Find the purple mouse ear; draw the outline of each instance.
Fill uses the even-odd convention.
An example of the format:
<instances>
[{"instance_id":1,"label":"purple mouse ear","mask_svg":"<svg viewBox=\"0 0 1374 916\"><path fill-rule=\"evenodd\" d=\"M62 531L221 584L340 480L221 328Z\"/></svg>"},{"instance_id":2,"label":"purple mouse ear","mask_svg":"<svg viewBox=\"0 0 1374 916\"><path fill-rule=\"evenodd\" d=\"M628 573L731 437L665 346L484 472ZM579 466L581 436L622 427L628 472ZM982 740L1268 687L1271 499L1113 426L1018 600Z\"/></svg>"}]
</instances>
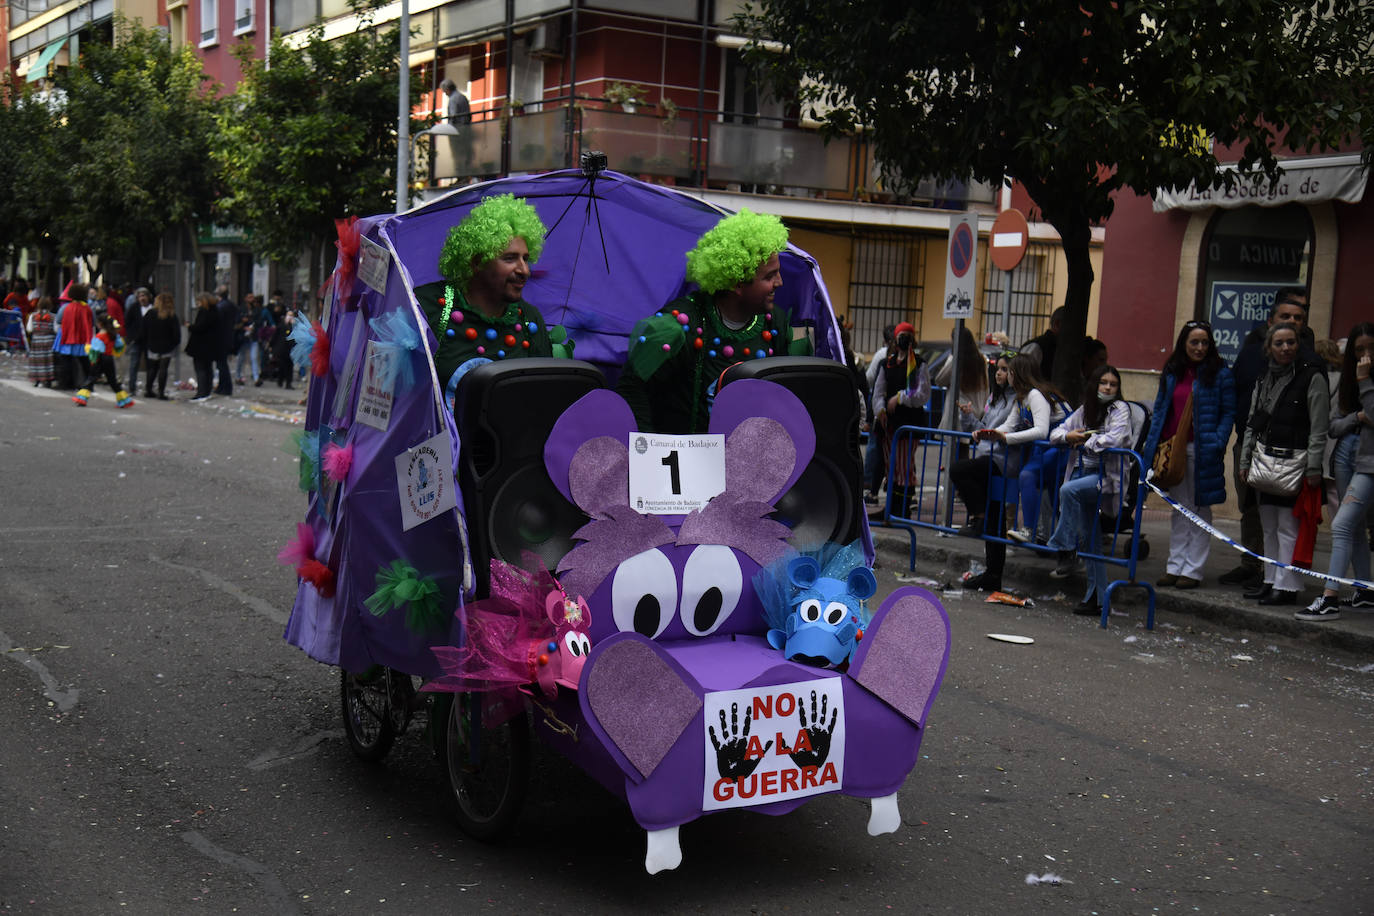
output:
<instances>
[{"instance_id":1,"label":"purple mouse ear","mask_svg":"<svg viewBox=\"0 0 1374 916\"><path fill-rule=\"evenodd\" d=\"M809 413L796 395L777 383L754 379L742 379L730 383L721 389L713 404L709 432L726 434L726 492L732 500L772 503L795 483L815 453L815 431Z\"/></svg>"},{"instance_id":2,"label":"purple mouse ear","mask_svg":"<svg viewBox=\"0 0 1374 916\"><path fill-rule=\"evenodd\" d=\"M633 414L627 403L612 390L600 389L590 392L571 405L556 421L544 449L545 465L552 482L565 497L593 516L602 516L607 505L628 505L628 436L636 427Z\"/></svg>"}]
</instances>

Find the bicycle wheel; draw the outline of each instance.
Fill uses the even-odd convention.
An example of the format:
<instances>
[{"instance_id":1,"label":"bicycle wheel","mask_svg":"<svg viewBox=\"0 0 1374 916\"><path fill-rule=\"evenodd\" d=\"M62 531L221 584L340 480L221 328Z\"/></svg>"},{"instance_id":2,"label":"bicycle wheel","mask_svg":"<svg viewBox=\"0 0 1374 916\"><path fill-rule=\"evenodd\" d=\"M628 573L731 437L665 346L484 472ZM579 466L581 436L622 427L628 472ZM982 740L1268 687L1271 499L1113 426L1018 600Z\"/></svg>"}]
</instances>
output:
<instances>
[{"instance_id":1,"label":"bicycle wheel","mask_svg":"<svg viewBox=\"0 0 1374 916\"><path fill-rule=\"evenodd\" d=\"M383 666L374 666L366 672L357 675L341 669L341 702L346 736L351 749L359 758L372 762L381 761L390 750L397 734L396 715L393 708L389 672Z\"/></svg>"},{"instance_id":2,"label":"bicycle wheel","mask_svg":"<svg viewBox=\"0 0 1374 916\"><path fill-rule=\"evenodd\" d=\"M483 694L446 694L436 699L435 713L440 723L438 750L446 786L455 803L458 824L467 835L482 841L493 841L508 832L516 821L527 792L531 755L527 717L523 711L494 728L485 724L480 709L489 697Z\"/></svg>"}]
</instances>

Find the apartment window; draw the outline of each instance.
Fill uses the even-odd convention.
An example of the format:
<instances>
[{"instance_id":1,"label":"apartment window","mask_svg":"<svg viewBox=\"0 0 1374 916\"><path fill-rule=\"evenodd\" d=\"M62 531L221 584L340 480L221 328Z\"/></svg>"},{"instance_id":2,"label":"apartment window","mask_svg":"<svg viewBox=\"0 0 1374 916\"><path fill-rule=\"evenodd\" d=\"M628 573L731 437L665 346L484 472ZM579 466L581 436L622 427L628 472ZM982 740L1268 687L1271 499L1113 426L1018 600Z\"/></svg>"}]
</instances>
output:
<instances>
[{"instance_id":1,"label":"apartment window","mask_svg":"<svg viewBox=\"0 0 1374 916\"><path fill-rule=\"evenodd\" d=\"M921 237L902 233L873 231L856 234L852 244L848 318L854 323L853 346L857 351L871 353L883 344L881 331L886 325L909 321L920 329L923 288L919 279L925 274L926 240Z\"/></svg>"},{"instance_id":2,"label":"apartment window","mask_svg":"<svg viewBox=\"0 0 1374 916\"><path fill-rule=\"evenodd\" d=\"M1007 296L1007 273L992 265L985 243L980 244L979 259L984 278L980 327L983 334L998 331L1006 332L1012 347L1018 347L1048 328L1050 314L1055 308L1054 296L1055 270L1058 246L1051 243L1032 242L1021 262L1011 273L1010 297Z\"/></svg>"},{"instance_id":3,"label":"apartment window","mask_svg":"<svg viewBox=\"0 0 1374 916\"><path fill-rule=\"evenodd\" d=\"M218 0L201 0L200 6L201 18L201 28L199 46L204 47L216 44L218 40Z\"/></svg>"},{"instance_id":4,"label":"apartment window","mask_svg":"<svg viewBox=\"0 0 1374 916\"><path fill-rule=\"evenodd\" d=\"M240 35L254 30L254 13L253 0L236 0L235 30L234 35Z\"/></svg>"}]
</instances>

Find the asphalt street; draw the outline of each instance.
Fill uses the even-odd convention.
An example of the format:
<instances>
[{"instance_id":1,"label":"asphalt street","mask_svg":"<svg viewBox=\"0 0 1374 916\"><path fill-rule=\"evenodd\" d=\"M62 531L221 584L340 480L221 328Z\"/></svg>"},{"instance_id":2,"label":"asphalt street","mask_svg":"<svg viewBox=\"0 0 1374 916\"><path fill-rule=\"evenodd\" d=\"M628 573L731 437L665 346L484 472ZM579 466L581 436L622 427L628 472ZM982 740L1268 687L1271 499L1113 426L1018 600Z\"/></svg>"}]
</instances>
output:
<instances>
[{"instance_id":1,"label":"asphalt street","mask_svg":"<svg viewBox=\"0 0 1374 916\"><path fill-rule=\"evenodd\" d=\"M354 759L342 735L336 670L312 661L280 638L296 588L293 574L274 560L304 509L293 457L282 448L301 409L286 395L249 388L232 398L142 403L122 412L105 396L81 410L60 394L31 389L11 366L0 366L0 460L6 471L0 594L0 911L27 913L858 913L1358 913L1374 911L1374 796L1371 773L1374 662L1363 654L1162 609L1154 632L1128 614L1105 630L1057 605L1015 608L949 596L953 654L917 766L900 795L903 826L893 835L869 838L865 803L825 796L782 818L726 812L684 826L682 867L650 878L643 872L644 838L623 805L552 753L540 750L527 804L513 836L497 846L471 841L456 828L420 721L378 766ZM905 563L883 562L879 592L893 589ZM1031 637L1026 645L990 640L990 632Z\"/></svg>"}]
</instances>

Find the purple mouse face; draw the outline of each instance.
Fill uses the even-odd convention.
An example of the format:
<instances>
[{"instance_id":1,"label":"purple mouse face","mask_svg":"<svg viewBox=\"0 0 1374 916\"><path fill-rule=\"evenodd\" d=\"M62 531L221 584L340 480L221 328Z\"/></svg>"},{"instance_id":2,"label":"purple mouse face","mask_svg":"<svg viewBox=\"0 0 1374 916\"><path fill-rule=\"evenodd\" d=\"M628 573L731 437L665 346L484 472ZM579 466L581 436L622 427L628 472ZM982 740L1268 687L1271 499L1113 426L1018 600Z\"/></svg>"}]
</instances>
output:
<instances>
[{"instance_id":1,"label":"purple mouse face","mask_svg":"<svg viewBox=\"0 0 1374 916\"><path fill-rule=\"evenodd\" d=\"M765 633L767 628L750 580L762 566L785 554L790 529L769 517L775 500L796 480L814 452L814 430L804 406L787 389L766 381L740 380L722 388L714 404L710 432L725 435L726 490L687 516L642 515L628 504L628 441L635 429L632 412L619 396L607 390L593 391L568 409L555 425L544 454L554 484L593 519L575 534L580 543L559 564L560 579L570 592L585 594L593 611L593 643L616 632L637 632L651 639L679 639L738 633Z\"/></svg>"},{"instance_id":2,"label":"purple mouse face","mask_svg":"<svg viewBox=\"0 0 1374 916\"><path fill-rule=\"evenodd\" d=\"M634 631L650 638L675 639L706 636L715 633L762 633L765 629L756 597L748 584L760 566L747 556L723 545L704 544L679 546L667 545L642 551L622 562L594 593L593 606L610 609L614 631Z\"/></svg>"}]
</instances>

